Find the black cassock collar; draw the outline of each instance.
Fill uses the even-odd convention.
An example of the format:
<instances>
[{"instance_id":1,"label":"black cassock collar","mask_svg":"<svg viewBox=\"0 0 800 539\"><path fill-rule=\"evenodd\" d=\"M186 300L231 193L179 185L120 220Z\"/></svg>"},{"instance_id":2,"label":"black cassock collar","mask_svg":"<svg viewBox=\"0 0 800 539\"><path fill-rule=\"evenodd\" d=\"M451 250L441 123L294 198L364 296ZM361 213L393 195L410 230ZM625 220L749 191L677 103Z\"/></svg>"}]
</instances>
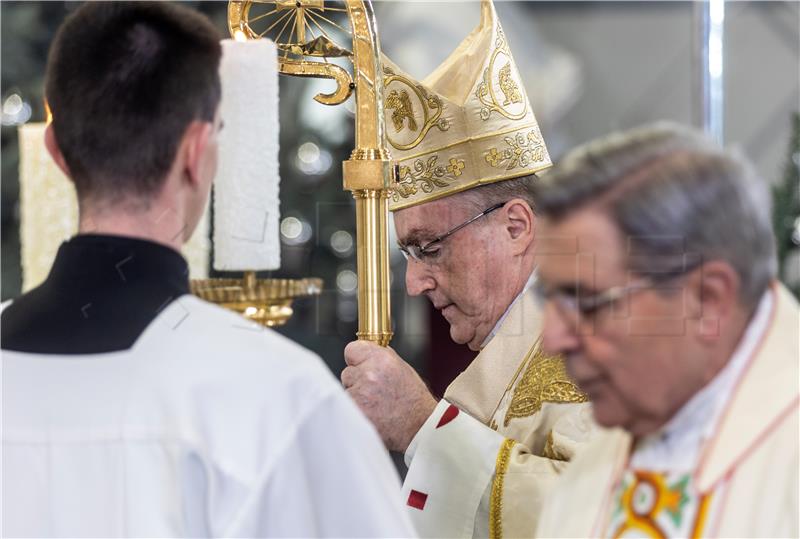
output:
<instances>
[{"instance_id":1,"label":"black cassock collar","mask_svg":"<svg viewBox=\"0 0 800 539\"><path fill-rule=\"evenodd\" d=\"M0 346L5 350L46 354L88 354L113 352L130 348L156 316L176 298L189 293L188 266L184 258L176 251L166 246L144 240L118 236L94 235L79 235L62 244L50 273L43 284L18 298L4 310L0 319Z\"/></svg>"}]
</instances>

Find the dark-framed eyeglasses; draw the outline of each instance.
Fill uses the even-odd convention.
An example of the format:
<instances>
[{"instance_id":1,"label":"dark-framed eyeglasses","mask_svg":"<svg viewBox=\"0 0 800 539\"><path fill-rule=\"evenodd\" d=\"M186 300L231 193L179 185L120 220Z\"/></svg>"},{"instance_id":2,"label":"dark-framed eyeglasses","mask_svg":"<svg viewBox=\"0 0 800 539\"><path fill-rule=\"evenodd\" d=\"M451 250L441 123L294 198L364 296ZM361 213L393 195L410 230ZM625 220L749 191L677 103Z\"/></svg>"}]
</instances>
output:
<instances>
[{"instance_id":1,"label":"dark-framed eyeglasses","mask_svg":"<svg viewBox=\"0 0 800 539\"><path fill-rule=\"evenodd\" d=\"M449 230L443 234L436 237L432 240L421 246L416 244L402 244L398 242L398 247L406 259L412 259L419 262L427 263L438 251L437 247L446 239L461 229L490 213L504 206L508 202L503 202L494 205Z\"/></svg>"}]
</instances>

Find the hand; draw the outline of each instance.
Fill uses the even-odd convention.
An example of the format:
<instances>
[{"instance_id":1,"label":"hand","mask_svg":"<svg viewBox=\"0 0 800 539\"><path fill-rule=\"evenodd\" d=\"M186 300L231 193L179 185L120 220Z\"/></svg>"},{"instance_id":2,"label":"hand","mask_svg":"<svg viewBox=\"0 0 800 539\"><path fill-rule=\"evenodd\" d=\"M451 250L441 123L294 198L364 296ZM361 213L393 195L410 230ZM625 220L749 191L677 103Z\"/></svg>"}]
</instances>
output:
<instances>
[{"instance_id":1,"label":"hand","mask_svg":"<svg viewBox=\"0 0 800 539\"><path fill-rule=\"evenodd\" d=\"M374 425L389 450L404 452L413 438L436 407L437 403L417 373L392 348L382 347L369 341L355 341L348 344L344 351L347 366L342 373L341 380L348 393Z\"/></svg>"}]
</instances>

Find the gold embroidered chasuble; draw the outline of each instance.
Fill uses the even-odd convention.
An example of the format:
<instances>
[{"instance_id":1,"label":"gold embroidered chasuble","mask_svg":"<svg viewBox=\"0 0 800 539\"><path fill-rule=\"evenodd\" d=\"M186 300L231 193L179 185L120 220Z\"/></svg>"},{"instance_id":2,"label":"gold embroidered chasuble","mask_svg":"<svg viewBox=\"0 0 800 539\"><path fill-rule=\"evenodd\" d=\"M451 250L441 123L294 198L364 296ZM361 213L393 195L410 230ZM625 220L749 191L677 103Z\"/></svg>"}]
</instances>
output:
<instances>
[{"instance_id":1,"label":"gold embroidered chasuble","mask_svg":"<svg viewBox=\"0 0 800 539\"><path fill-rule=\"evenodd\" d=\"M568 378L562 360L544 355L540 349L541 315L529 293L524 293L512 306L497 333L471 364L448 388L444 398L415 438L405 456L410 469L404 484L404 495L413 521L422 537L533 537L540 507L554 481L578 447L588 440L594 428L586 398Z\"/></svg>"},{"instance_id":2,"label":"gold embroidered chasuble","mask_svg":"<svg viewBox=\"0 0 800 539\"><path fill-rule=\"evenodd\" d=\"M631 465L632 441L628 433L620 429L600 429L562 476L545 503L537 529L537 537L799 537L800 533L800 356L798 348L800 328L800 310L796 301L782 285L774 283L771 290L774 300L766 329L725 399L721 414L709 436L702 440L698 457L686 472L677 473L673 470L640 470Z\"/></svg>"}]
</instances>

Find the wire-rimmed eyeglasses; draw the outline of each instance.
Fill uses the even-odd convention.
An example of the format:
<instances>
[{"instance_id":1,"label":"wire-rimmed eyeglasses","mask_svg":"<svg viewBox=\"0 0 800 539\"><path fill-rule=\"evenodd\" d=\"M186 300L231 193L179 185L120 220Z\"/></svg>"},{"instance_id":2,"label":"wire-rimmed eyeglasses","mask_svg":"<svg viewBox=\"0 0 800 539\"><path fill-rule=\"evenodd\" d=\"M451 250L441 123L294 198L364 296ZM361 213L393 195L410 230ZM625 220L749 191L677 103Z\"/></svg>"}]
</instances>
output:
<instances>
[{"instance_id":1,"label":"wire-rimmed eyeglasses","mask_svg":"<svg viewBox=\"0 0 800 539\"><path fill-rule=\"evenodd\" d=\"M532 291L537 302L540 306L544 306L548 301L553 301L560 311L572 315L590 316L600 309L613 303L627 296L654 285L654 281L649 278L641 278L624 285L617 286L589 295L579 295L577 291L571 292L560 290L549 290L541 281L537 281L532 287Z\"/></svg>"},{"instance_id":2,"label":"wire-rimmed eyeglasses","mask_svg":"<svg viewBox=\"0 0 800 539\"><path fill-rule=\"evenodd\" d=\"M407 261L410 258L416 261L425 263L439 251L435 248L456 232L484 216L504 206L508 202L503 202L494 205L456 226L422 246L415 244L402 244L398 242L398 247L403 254Z\"/></svg>"},{"instance_id":3,"label":"wire-rimmed eyeglasses","mask_svg":"<svg viewBox=\"0 0 800 539\"><path fill-rule=\"evenodd\" d=\"M642 277L634 280L624 285L615 286L592 294L581 294L579 288L568 291L548 288L542 281L537 281L531 289L538 304L543 307L548 301L553 301L560 312L570 318L590 317L600 310L626 297L646 289L662 286L666 283L681 278L701 265L701 258L685 264L678 271L666 272L658 277Z\"/></svg>"}]
</instances>

